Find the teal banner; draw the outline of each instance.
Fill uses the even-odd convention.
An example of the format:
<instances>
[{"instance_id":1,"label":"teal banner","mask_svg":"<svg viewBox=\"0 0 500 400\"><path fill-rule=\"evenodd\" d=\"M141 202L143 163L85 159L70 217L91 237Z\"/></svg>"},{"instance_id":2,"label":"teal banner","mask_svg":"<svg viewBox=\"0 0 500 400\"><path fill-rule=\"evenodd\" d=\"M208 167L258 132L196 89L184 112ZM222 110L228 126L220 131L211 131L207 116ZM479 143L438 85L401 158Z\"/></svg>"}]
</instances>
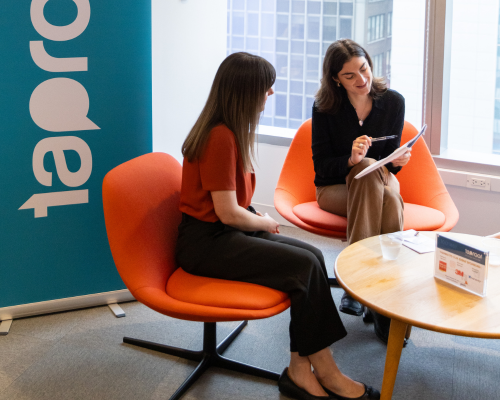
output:
<instances>
[{"instance_id":1,"label":"teal banner","mask_svg":"<svg viewBox=\"0 0 500 400\"><path fill-rule=\"evenodd\" d=\"M114 266L107 240L103 216L101 186L105 174L117 165L152 150L151 35L151 3L147 1L124 0L1 0L0 6L0 308L17 305L118 290L125 288Z\"/></svg>"}]
</instances>

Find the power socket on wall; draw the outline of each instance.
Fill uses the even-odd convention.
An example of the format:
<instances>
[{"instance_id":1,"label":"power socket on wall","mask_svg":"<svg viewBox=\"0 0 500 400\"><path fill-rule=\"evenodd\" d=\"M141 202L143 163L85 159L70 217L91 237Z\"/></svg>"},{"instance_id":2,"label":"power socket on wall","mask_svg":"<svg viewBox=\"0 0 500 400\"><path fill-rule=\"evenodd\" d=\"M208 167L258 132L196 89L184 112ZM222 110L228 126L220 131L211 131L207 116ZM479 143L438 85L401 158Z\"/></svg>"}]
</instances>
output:
<instances>
[{"instance_id":1,"label":"power socket on wall","mask_svg":"<svg viewBox=\"0 0 500 400\"><path fill-rule=\"evenodd\" d=\"M467 180L466 187L476 189L490 191L490 178L484 177L486 176L467 175Z\"/></svg>"}]
</instances>

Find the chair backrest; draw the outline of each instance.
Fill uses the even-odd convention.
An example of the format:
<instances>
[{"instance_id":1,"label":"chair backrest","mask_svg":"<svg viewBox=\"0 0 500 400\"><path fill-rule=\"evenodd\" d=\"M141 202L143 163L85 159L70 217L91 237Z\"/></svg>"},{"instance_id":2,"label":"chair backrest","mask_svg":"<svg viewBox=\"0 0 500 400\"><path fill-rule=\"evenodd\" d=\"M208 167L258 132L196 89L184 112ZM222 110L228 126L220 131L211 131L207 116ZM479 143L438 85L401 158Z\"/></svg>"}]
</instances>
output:
<instances>
[{"instance_id":1,"label":"chair backrest","mask_svg":"<svg viewBox=\"0 0 500 400\"><path fill-rule=\"evenodd\" d=\"M278 181L277 188L285 190L298 200L297 204L308 202L316 200L314 181L315 174L312 158L312 122L310 118L300 126L291 144ZM401 188L401 194L405 202L429 206L429 200L438 195L447 191L424 140L420 138L413 147L411 160L397 175ZM418 130L410 123L405 120L401 143L403 144L415 136Z\"/></svg>"},{"instance_id":2,"label":"chair backrest","mask_svg":"<svg viewBox=\"0 0 500 400\"><path fill-rule=\"evenodd\" d=\"M314 168L312 158L312 120L308 118L299 128L293 139L288 151L277 185L277 189L282 189L293 195L297 200L297 204L309 202L316 200L314 180L315 176Z\"/></svg>"},{"instance_id":3,"label":"chair backrest","mask_svg":"<svg viewBox=\"0 0 500 400\"><path fill-rule=\"evenodd\" d=\"M423 138L421 138L413 145L410 162L397 174L400 185L400 192L405 202L432 207L431 201L438 196L444 194L448 195L448 192L435 164L431 154ZM418 132L416 128L405 120L401 143L404 144L414 137Z\"/></svg>"},{"instance_id":4,"label":"chair backrest","mask_svg":"<svg viewBox=\"0 0 500 400\"><path fill-rule=\"evenodd\" d=\"M152 287L165 290L167 280L176 268L174 257L178 226L181 220L179 205L182 169L180 164L171 156L163 153L150 153L128 161L108 172L103 181L103 207L108 238L114 261L120 275L128 289L133 293L137 289L144 287Z\"/></svg>"}]
</instances>

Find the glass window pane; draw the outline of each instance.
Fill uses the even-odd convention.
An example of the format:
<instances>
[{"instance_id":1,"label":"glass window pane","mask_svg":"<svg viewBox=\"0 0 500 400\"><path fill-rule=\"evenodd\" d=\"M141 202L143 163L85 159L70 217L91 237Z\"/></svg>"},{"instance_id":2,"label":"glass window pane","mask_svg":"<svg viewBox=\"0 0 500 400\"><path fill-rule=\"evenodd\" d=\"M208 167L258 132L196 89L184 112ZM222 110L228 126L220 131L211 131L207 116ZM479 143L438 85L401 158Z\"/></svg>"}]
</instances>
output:
<instances>
[{"instance_id":1,"label":"glass window pane","mask_svg":"<svg viewBox=\"0 0 500 400\"><path fill-rule=\"evenodd\" d=\"M264 38L262 39L261 40L261 50L264 51L274 52L275 51L275 47L274 45L275 41L272 39L268 39Z\"/></svg>"},{"instance_id":2,"label":"glass window pane","mask_svg":"<svg viewBox=\"0 0 500 400\"><path fill-rule=\"evenodd\" d=\"M298 129L302 124L302 120L291 120L290 118L288 128L293 129Z\"/></svg>"},{"instance_id":3,"label":"glass window pane","mask_svg":"<svg viewBox=\"0 0 500 400\"><path fill-rule=\"evenodd\" d=\"M233 10L244 10L245 8L245 0L233 0Z\"/></svg>"},{"instance_id":4,"label":"glass window pane","mask_svg":"<svg viewBox=\"0 0 500 400\"><path fill-rule=\"evenodd\" d=\"M276 57L276 66L275 64L277 76L286 78L288 73L288 56L286 55L277 54Z\"/></svg>"},{"instance_id":5,"label":"glass window pane","mask_svg":"<svg viewBox=\"0 0 500 400\"><path fill-rule=\"evenodd\" d=\"M320 23L320 18L317 16L308 16L308 20L307 37L308 40L319 40L320 36L319 37Z\"/></svg>"},{"instance_id":6,"label":"glass window pane","mask_svg":"<svg viewBox=\"0 0 500 400\"><path fill-rule=\"evenodd\" d=\"M318 57L314 57L308 56L307 59L307 64L306 79L319 79L319 72L321 69L319 65L319 55Z\"/></svg>"},{"instance_id":7,"label":"glass window pane","mask_svg":"<svg viewBox=\"0 0 500 400\"><path fill-rule=\"evenodd\" d=\"M259 11L259 0L247 0L247 10L250 11Z\"/></svg>"},{"instance_id":8,"label":"glass window pane","mask_svg":"<svg viewBox=\"0 0 500 400\"><path fill-rule=\"evenodd\" d=\"M292 39L304 39L304 34L305 20L304 16L294 16L296 15L292 16L292 36L291 34Z\"/></svg>"},{"instance_id":9,"label":"glass window pane","mask_svg":"<svg viewBox=\"0 0 500 400\"><path fill-rule=\"evenodd\" d=\"M286 117L287 101L287 97L286 95L276 94L275 97L276 102L275 113L276 116Z\"/></svg>"},{"instance_id":10,"label":"glass window pane","mask_svg":"<svg viewBox=\"0 0 500 400\"><path fill-rule=\"evenodd\" d=\"M321 10L321 2L319 1L308 1L307 4L307 10L308 14L320 14Z\"/></svg>"},{"instance_id":11,"label":"glass window pane","mask_svg":"<svg viewBox=\"0 0 500 400\"><path fill-rule=\"evenodd\" d=\"M292 0L292 13L302 13L302 15L305 11L305 1L298 1L294 0L293 2Z\"/></svg>"},{"instance_id":12,"label":"glass window pane","mask_svg":"<svg viewBox=\"0 0 500 400\"><path fill-rule=\"evenodd\" d=\"M277 12L286 12L288 13L290 9L290 0L277 0Z\"/></svg>"},{"instance_id":13,"label":"glass window pane","mask_svg":"<svg viewBox=\"0 0 500 400\"><path fill-rule=\"evenodd\" d=\"M304 41L297 41L295 40L291 42L291 52L294 53L298 53L303 54L304 52Z\"/></svg>"},{"instance_id":14,"label":"glass window pane","mask_svg":"<svg viewBox=\"0 0 500 400\"><path fill-rule=\"evenodd\" d=\"M277 37L288 38L288 19L289 21L288 15L277 15L277 31L276 35Z\"/></svg>"},{"instance_id":15,"label":"glass window pane","mask_svg":"<svg viewBox=\"0 0 500 400\"><path fill-rule=\"evenodd\" d=\"M290 101L289 118L302 119L302 96L290 95Z\"/></svg>"},{"instance_id":16,"label":"glass window pane","mask_svg":"<svg viewBox=\"0 0 500 400\"><path fill-rule=\"evenodd\" d=\"M353 4L351 3L340 3L339 6L339 14L342 16L352 16L353 14Z\"/></svg>"},{"instance_id":17,"label":"glass window pane","mask_svg":"<svg viewBox=\"0 0 500 400\"><path fill-rule=\"evenodd\" d=\"M313 118L312 117L312 109L314 102L314 98L312 97L307 97L306 100L306 115L305 119Z\"/></svg>"},{"instance_id":18,"label":"glass window pane","mask_svg":"<svg viewBox=\"0 0 500 400\"><path fill-rule=\"evenodd\" d=\"M283 52L288 53L288 46L289 42L286 40L276 40L276 51L279 52Z\"/></svg>"},{"instance_id":19,"label":"glass window pane","mask_svg":"<svg viewBox=\"0 0 500 400\"><path fill-rule=\"evenodd\" d=\"M303 81L291 81L290 84L290 93L298 94L302 95L303 91Z\"/></svg>"},{"instance_id":20,"label":"glass window pane","mask_svg":"<svg viewBox=\"0 0 500 400\"><path fill-rule=\"evenodd\" d=\"M233 36L232 41L232 49L235 50L239 51L239 50L243 51L244 49L244 39L243 37L239 37Z\"/></svg>"},{"instance_id":21,"label":"glass window pane","mask_svg":"<svg viewBox=\"0 0 500 400\"><path fill-rule=\"evenodd\" d=\"M255 13L248 13L247 16L247 35L257 36L258 35L259 25L259 15Z\"/></svg>"},{"instance_id":22,"label":"glass window pane","mask_svg":"<svg viewBox=\"0 0 500 400\"><path fill-rule=\"evenodd\" d=\"M301 79L303 79L303 67L304 57L301 55L291 55L290 70L290 78Z\"/></svg>"},{"instance_id":23,"label":"glass window pane","mask_svg":"<svg viewBox=\"0 0 500 400\"><path fill-rule=\"evenodd\" d=\"M320 50L320 43L318 42L307 42L307 48L306 50L307 54L316 55L318 55Z\"/></svg>"},{"instance_id":24,"label":"glass window pane","mask_svg":"<svg viewBox=\"0 0 500 400\"><path fill-rule=\"evenodd\" d=\"M328 15L337 15L337 2L324 2L323 5L323 14Z\"/></svg>"},{"instance_id":25,"label":"glass window pane","mask_svg":"<svg viewBox=\"0 0 500 400\"><path fill-rule=\"evenodd\" d=\"M275 85L275 90L278 92L282 92L286 93L287 91L287 81L283 79L277 79Z\"/></svg>"},{"instance_id":26,"label":"glass window pane","mask_svg":"<svg viewBox=\"0 0 500 400\"><path fill-rule=\"evenodd\" d=\"M340 19L340 38L352 38L352 19Z\"/></svg>"},{"instance_id":27,"label":"glass window pane","mask_svg":"<svg viewBox=\"0 0 500 400\"><path fill-rule=\"evenodd\" d=\"M323 17L323 41L327 41L332 42L336 40L336 26L337 18L335 17Z\"/></svg>"},{"instance_id":28,"label":"glass window pane","mask_svg":"<svg viewBox=\"0 0 500 400\"><path fill-rule=\"evenodd\" d=\"M273 12L273 14L276 10L276 0L262 0L261 3L262 11L267 12Z\"/></svg>"},{"instance_id":29,"label":"glass window pane","mask_svg":"<svg viewBox=\"0 0 500 400\"><path fill-rule=\"evenodd\" d=\"M288 127L287 119L281 118L275 118L274 122L274 126L279 127L284 127L284 128Z\"/></svg>"},{"instance_id":30,"label":"glass window pane","mask_svg":"<svg viewBox=\"0 0 500 400\"><path fill-rule=\"evenodd\" d=\"M264 37L273 37L274 33L274 15L265 13L261 15L261 35Z\"/></svg>"},{"instance_id":31,"label":"glass window pane","mask_svg":"<svg viewBox=\"0 0 500 400\"><path fill-rule=\"evenodd\" d=\"M311 83L313 82L307 82L306 85L306 94L309 95L315 95L317 91L319 88L319 82Z\"/></svg>"},{"instance_id":32,"label":"glass window pane","mask_svg":"<svg viewBox=\"0 0 500 400\"><path fill-rule=\"evenodd\" d=\"M259 40L260 39L256 38L247 37L246 42L246 50L253 51L255 52L258 51L259 41Z\"/></svg>"},{"instance_id":33,"label":"glass window pane","mask_svg":"<svg viewBox=\"0 0 500 400\"><path fill-rule=\"evenodd\" d=\"M243 35L244 33L244 13L242 12L233 12L232 21L232 34L235 35Z\"/></svg>"}]
</instances>

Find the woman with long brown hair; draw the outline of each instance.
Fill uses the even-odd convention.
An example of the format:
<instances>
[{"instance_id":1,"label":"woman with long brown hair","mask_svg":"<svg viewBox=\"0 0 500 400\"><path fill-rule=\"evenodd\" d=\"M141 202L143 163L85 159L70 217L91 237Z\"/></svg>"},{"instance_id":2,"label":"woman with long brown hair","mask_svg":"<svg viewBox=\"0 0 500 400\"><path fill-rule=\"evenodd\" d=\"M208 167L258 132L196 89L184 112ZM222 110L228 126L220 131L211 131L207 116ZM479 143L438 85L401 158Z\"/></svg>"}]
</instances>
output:
<instances>
[{"instance_id":1,"label":"woman with long brown hair","mask_svg":"<svg viewBox=\"0 0 500 400\"><path fill-rule=\"evenodd\" d=\"M321 86L316 96L312 117L312 145L317 202L322 209L347 218L347 239L350 244L371 236L403 230L403 201L399 193L399 184L395 176L410 159L410 151L386 165L359 179L353 179L357 174L374 162L391 154L400 144L404 121L405 104L403 96L387 87L383 78L374 77L372 73L373 65L370 56L360 45L350 39L341 39L331 44L325 55ZM387 344L390 319L369 311L364 320L374 319L376 335ZM364 307L345 293L341 300L340 311L353 315L362 315ZM387 140L371 141L385 136Z\"/></svg>"},{"instance_id":2,"label":"woman with long brown hair","mask_svg":"<svg viewBox=\"0 0 500 400\"><path fill-rule=\"evenodd\" d=\"M184 157L180 207L183 217L179 229L176 257L178 265L186 271L195 275L254 283L287 292L291 300L290 345L291 361L280 377L279 388L283 393L297 399L379 399L379 392L343 375L334 362L329 346L347 335L331 296L322 252L311 245L279 235L279 224L269 216L255 211L250 205L255 186L252 164L255 129L268 96L273 94L275 71L271 64L262 58L246 53L236 53L227 57L219 67L204 109L185 141L182 148Z\"/></svg>"}]
</instances>

